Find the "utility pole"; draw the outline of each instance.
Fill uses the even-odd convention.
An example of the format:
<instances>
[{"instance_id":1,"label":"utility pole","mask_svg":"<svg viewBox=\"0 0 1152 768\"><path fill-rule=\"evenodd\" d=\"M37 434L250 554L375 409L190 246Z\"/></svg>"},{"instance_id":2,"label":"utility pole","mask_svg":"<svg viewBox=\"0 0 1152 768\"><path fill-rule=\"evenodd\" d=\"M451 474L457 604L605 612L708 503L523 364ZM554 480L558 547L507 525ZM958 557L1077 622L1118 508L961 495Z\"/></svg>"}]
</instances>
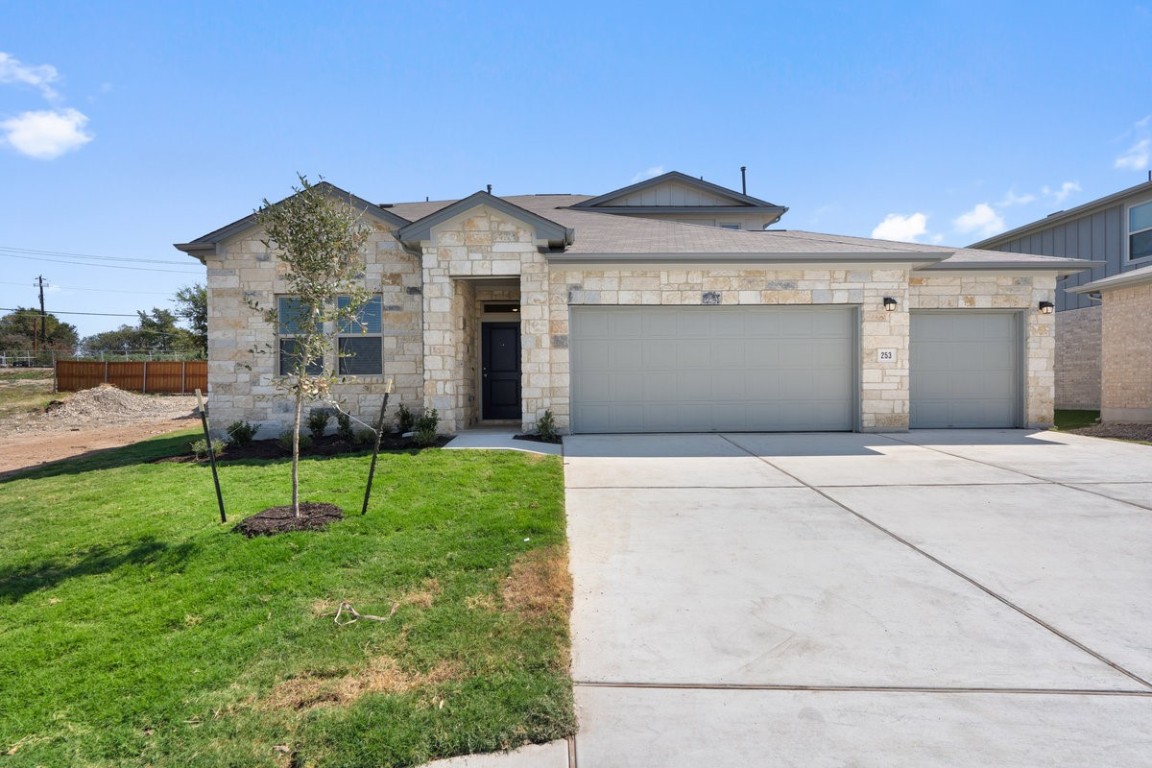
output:
<instances>
[{"instance_id":1,"label":"utility pole","mask_svg":"<svg viewBox=\"0 0 1152 768\"><path fill-rule=\"evenodd\" d=\"M37 285L39 289L40 317L40 347L46 349L47 345L46 318L44 295L44 288L46 284L42 275L37 277Z\"/></svg>"}]
</instances>

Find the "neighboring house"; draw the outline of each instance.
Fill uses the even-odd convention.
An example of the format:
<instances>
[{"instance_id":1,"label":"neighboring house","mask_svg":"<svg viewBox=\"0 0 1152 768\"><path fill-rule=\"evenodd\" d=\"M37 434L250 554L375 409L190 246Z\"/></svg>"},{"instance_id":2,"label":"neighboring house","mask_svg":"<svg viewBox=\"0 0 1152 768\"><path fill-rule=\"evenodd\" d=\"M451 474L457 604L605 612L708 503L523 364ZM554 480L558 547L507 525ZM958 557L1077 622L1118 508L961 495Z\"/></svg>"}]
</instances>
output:
<instances>
[{"instance_id":1,"label":"neighboring house","mask_svg":"<svg viewBox=\"0 0 1152 768\"><path fill-rule=\"evenodd\" d=\"M1152 337L1148 330L1148 321L1152 316L1152 264L1068 289L1068 293L1079 296L1096 294L1101 302L1101 419L1105 422L1152 423ZM1152 232L1152 219L1148 224Z\"/></svg>"},{"instance_id":2,"label":"neighboring house","mask_svg":"<svg viewBox=\"0 0 1152 768\"><path fill-rule=\"evenodd\" d=\"M1080 260L949 248L789 230L767 230L787 209L680 173L669 173L601 196L537 195L498 197L482 191L457 201L372 205L325 184L331 194L349 197L372 226L365 282L375 296L363 332L341 337L338 348L357 352L340 363L350 378L337 393L350 410L368 422L380 406L384 380L395 378L394 403L438 410L444 432L500 422L528 431L548 409L562 430L577 432L780 431L897 431L920 427L1045 427L1053 418L1053 316L1037 309L1054 298L1057 279L1085 268ZM289 422L289 400L275 388L278 353L292 345L291 328L271 329L249 305L292 301L252 215L177 248L208 265L210 394L218 424L241 418L282 428Z\"/></svg>"},{"instance_id":3,"label":"neighboring house","mask_svg":"<svg viewBox=\"0 0 1152 768\"><path fill-rule=\"evenodd\" d=\"M1087 283L1152 264L1152 185L1150 181L1039 220L974 244L969 248L1036 254L1093 261L1092 269L1068 275L1059 282L1055 300L1056 316L1056 405L1060 408L1095 410L1101 408L1101 308L1090 292L1074 290Z\"/></svg>"}]
</instances>

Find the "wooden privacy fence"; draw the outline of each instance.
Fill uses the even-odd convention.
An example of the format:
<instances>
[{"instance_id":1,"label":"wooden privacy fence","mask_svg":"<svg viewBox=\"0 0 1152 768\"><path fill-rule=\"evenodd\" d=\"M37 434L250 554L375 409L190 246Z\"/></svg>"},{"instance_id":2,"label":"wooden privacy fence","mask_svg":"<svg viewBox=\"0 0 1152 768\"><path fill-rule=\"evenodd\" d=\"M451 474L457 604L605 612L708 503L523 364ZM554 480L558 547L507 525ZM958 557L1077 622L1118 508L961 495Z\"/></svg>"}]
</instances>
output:
<instances>
[{"instance_id":1,"label":"wooden privacy fence","mask_svg":"<svg viewBox=\"0 0 1152 768\"><path fill-rule=\"evenodd\" d=\"M202 360L194 361L136 361L113 362L68 360L55 362L55 389L59 392L79 391L107 383L124 390L150 394L164 393L177 394L192 394L197 388L207 392L207 362Z\"/></svg>"}]
</instances>

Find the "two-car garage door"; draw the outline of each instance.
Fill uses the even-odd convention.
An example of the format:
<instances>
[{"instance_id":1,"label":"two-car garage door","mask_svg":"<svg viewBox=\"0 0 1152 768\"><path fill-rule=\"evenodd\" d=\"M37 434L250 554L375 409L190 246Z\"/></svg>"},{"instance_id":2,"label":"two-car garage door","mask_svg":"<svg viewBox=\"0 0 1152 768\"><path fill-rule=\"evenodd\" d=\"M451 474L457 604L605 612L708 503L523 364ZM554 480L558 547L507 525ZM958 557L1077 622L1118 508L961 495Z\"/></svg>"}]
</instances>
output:
<instances>
[{"instance_id":1,"label":"two-car garage door","mask_svg":"<svg viewBox=\"0 0 1152 768\"><path fill-rule=\"evenodd\" d=\"M578 306L571 309L572 427L579 432L840 431L855 429L857 308L820 306Z\"/></svg>"},{"instance_id":2,"label":"two-car garage door","mask_svg":"<svg viewBox=\"0 0 1152 768\"><path fill-rule=\"evenodd\" d=\"M588 433L752 431L850 431L857 428L858 309L850 306L575 306L571 318L571 398L573 431ZM1021 321L1017 313L984 311L913 311L910 320L910 427L915 428L1018 427L1022 408Z\"/></svg>"}]
</instances>

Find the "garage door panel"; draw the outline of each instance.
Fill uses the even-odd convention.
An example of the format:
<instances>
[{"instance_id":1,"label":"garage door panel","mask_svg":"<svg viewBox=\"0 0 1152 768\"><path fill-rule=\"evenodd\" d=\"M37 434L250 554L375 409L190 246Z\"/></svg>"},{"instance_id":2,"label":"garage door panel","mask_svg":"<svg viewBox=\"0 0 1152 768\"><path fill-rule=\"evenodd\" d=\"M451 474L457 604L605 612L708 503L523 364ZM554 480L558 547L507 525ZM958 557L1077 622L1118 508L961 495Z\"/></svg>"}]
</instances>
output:
<instances>
[{"instance_id":1,"label":"garage door panel","mask_svg":"<svg viewBox=\"0 0 1152 768\"><path fill-rule=\"evenodd\" d=\"M572 408L574 430L584 432L850 430L854 427L856 409L854 389L856 314L852 307L573 307ZM634 336L618 335L624 323L585 322L586 316L617 314L630 315ZM677 331L674 340L666 334L670 327Z\"/></svg>"},{"instance_id":2,"label":"garage door panel","mask_svg":"<svg viewBox=\"0 0 1152 768\"><path fill-rule=\"evenodd\" d=\"M911 313L910 388L910 423L913 428L985 428L1012 427L1018 425L1021 395L1021 368L1018 318L1014 313L968 312L925 312Z\"/></svg>"}]
</instances>

